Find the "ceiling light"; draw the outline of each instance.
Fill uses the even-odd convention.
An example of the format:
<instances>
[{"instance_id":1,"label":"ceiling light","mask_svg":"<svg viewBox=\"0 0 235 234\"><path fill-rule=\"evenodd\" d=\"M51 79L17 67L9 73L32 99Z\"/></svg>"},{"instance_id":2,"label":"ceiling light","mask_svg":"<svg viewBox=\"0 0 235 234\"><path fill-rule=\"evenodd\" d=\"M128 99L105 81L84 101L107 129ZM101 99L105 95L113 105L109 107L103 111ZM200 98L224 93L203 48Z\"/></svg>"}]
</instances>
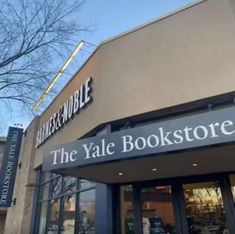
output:
<instances>
[{"instance_id":1,"label":"ceiling light","mask_svg":"<svg viewBox=\"0 0 235 234\"><path fill-rule=\"evenodd\" d=\"M154 172L158 170L155 168L152 169L153 173Z\"/></svg>"},{"instance_id":2,"label":"ceiling light","mask_svg":"<svg viewBox=\"0 0 235 234\"><path fill-rule=\"evenodd\" d=\"M119 176L123 176L123 173L121 172L118 173Z\"/></svg>"},{"instance_id":3,"label":"ceiling light","mask_svg":"<svg viewBox=\"0 0 235 234\"><path fill-rule=\"evenodd\" d=\"M193 163L192 166L193 167L197 167L199 165L197 163Z\"/></svg>"}]
</instances>

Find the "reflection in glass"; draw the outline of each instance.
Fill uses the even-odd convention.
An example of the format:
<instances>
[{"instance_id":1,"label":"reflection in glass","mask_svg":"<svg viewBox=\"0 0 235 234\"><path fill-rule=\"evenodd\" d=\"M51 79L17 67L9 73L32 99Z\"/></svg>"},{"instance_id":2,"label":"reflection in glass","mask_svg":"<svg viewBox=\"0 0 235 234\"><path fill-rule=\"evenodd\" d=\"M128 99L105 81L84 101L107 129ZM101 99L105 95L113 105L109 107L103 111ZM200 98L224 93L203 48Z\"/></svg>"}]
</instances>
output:
<instances>
[{"instance_id":1,"label":"reflection in glass","mask_svg":"<svg viewBox=\"0 0 235 234\"><path fill-rule=\"evenodd\" d=\"M59 217L60 204L60 200L58 199L54 200L51 200L50 203L50 212L48 226L48 232L46 233L51 234L56 234L58 233Z\"/></svg>"},{"instance_id":2,"label":"reflection in glass","mask_svg":"<svg viewBox=\"0 0 235 234\"><path fill-rule=\"evenodd\" d=\"M82 179L80 179L79 182L78 189L80 190L88 188L93 186L96 184L93 182Z\"/></svg>"},{"instance_id":3,"label":"reflection in glass","mask_svg":"<svg viewBox=\"0 0 235 234\"><path fill-rule=\"evenodd\" d=\"M67 176L63 178L63 193L70 194L74 193L75 191L76 193L77 187L77 178L68 176Z\"/></svg>"},{"instance_id":4,"label":"reflection in glass","mask_svg":"<svg viewBox=\"0 0 235 234\"><path fill-rule=\"evenodd\" d=\"M127 185L125 186L121 186L120 194L121 208L121 233L124 234L133 234L135 233L134 228L134 217L133 202L132 204L133 198L133 189L132 185Z\"/></svg>"},{"instance_id":5,"label":"reflection in glass","mask_svg":"<svg viewBox=\"0 0 235 234\"><path fill-rule=\"evenodd\" d=\"M55 234L59 233L64 234L75 234L75 226L79 229L76 233L85 234L95 234L95 189L92 189L95 187L95 183L82 179L81 181L76 178L67 176L62 176L58 174L52 173L40 173L39 190L39 194L37 204L38 208L36 217L37 221L37 229L39 234ZM76 208L80 208L77 211Z\"/></svg>"},{"instance_id":6,"label":"reflection in glass","mask_svg":"<svg viewBox=\"0 0 235 234\"><path fill-rule=\"evenodd\" d=\"M49 195L49 184L50 186L49 182L41 186L40 190L42 194L41 195L41 199L40 200L44 201L48 199Z\"/></svg>"},{"instance_id":7,"label":"reflection in glass","mask_svg":"<svg viewBox=\"0 0 235 234\"><path fill-rule=\"evenodd\" d=\"M79 216L78 220L79 230L78 234L95 234L95 190L93 189L91 190L90 190L82 192L78 195L79 197Z\"/></svg>"},{"instance_id":8,"label":"reflection in glass","mask_svg":"<svg viewBox=\"0 0 235 234\"><path fill-rule=\"evenodd\" d=\"M76 196L74 193L72 196L68 196L64 197L63 201L64 203L63 221L63 224L61 228L61 232L64 234L73 234L75 229L75 218L76 200Z\"/></svg>"},{"instance_id":9,"label":"reflection in glass","mask_svg":"<svg viewBox=\"0 0 235 234\"><path fill-rule=\"evenodd\" d=\"M51 173L49 172L41 172L40 184L44 183L50 180Z\"/></svg>"},{"instance_id":10,"label":"reflection in glass","mask_svg":"<svg viewBox=\"0 0 235 234\"><path fill-rule=\"evenodd\" d=\"M173 207L171 190L171 186L159 186L155 187L151 187L143 189L141 195L142 202L143 230L143 234L156 234L154 233L163 234L171 234L175 233L175 224Z\"/></svg>"},{"instance_id":11,"label":"reflection in glass","mask_svg":"<svg viewBox=\"0 0 235 234\"><path fill-rule=\"evenodd\" d=\"M184 194L186 206L186 211L188 222L189 232L193 234L220 234L229 233L228 231L225 214L221 191L217 182L207 182L205 183L200 183L188 184L183 186L184 190Z\"/></svg>"},{"instance_id":12,"label":"reflection in glass","mask_svg":"<svg viewBox=\"0 0 235 234\"><path fill-rule=\"evenodd\" d=\"M57 179L52 180L52 197L58 197L56 196L60 195L62 187L62 178L61 176L59 177L55 178Z\"/></svg>"},{"instance_id":13,"label":"reflection in glass","mask_svg":"<svg viewBox=\"0 0 235 234\"><path fill-rule=\"evenodd\" d=\"M46 229L46 225L47 213L47 209L48 205L47 207L48 203L46 202L44 202L40 204L41 206L40 216L39 225L39 232L37 233L42 234L44 234Z\"/></svg>"}]
</instances>

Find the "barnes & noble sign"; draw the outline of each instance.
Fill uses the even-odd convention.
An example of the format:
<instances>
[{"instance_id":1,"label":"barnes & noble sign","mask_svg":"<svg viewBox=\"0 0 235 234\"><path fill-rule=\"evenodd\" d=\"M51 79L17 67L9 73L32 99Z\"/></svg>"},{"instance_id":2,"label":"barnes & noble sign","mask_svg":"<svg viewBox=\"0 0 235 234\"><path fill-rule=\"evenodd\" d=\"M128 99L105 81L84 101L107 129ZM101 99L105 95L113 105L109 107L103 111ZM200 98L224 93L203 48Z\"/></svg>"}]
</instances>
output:
<instances>
[{"instance_id":1,"label":"barnes & noble sign","mask_svg":"<svg viewBox=\"0 0 235 234\"><path fill-rule=\"evenodd\" d=\"M85 82L85 84L82 84L79 89L78 89L65 101L63 105L61 105L57 112L52 115L40 128L37 133L36 142L36 147L38 147L44 142L58 130L76 114L78 114L80 110L86 107L88 103L90 103L92 100L91 94L92 90L91 86L92 82L92 78L90 76Z\"/></svg>"},{"instance_id":2,"label":"barnes & noble sign","mask_svg":"<svg viewBox=\"0 0 235 234\"><path fill-rule=\"evenodd\" d=\"M80 140L67 144L59 146L53 149L44 157L43 170L55 170L106 162L153 155L180 150L200 147L208 145L215 145L224 143L235 142L235 106L229 108L212 111L204 113L157 122L134 128L120 131L101 136L97 136Z\"/></svg>"}]
</instances>

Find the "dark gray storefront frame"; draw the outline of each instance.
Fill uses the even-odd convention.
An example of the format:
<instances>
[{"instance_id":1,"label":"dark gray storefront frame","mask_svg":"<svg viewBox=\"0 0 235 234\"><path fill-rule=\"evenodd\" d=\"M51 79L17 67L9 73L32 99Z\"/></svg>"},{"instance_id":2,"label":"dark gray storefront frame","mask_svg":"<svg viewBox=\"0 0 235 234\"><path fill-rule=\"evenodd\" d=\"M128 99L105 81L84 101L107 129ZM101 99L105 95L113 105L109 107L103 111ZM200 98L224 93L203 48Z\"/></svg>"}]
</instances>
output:
<instances>
[{"instance_id":1,"label":"dark gray storefront frame","mask_svg":"<svg viewBox=\"0 0 235 234\"><path fill-rule=\"evenodd\" d=\"M177 234L189 234L185 210L185 206L182 185L187 182L189 183L206 181L211 180L217 180L219 181L223 199L225 212L226 212L227 216L228 225L231 233L235 233L235 214L234 203L232 197L231 187L229 179L229 174L224 173L222 174L206 175L189 177L167 180L150 181L133 184L134 190L134 197L133 204L135 208L135 219L140 221L135 223L135 229L137 234L142 234L141 210L140 203L140 192L141 188L153 185L171 185L173 193L173 202L175 218L177 226ZM120 202L119 190L121 185L110 185L97 183L96 192L96 219L95 221L97 234L120 234ZM234 135L228 139L223 138L222 141L215 142L215 144L234 144ZM107 126L109 130L105 130L97 136L101 139L110 134L110 126ZM234 106L227 109L231 109L234 117L235 115L235 110ZM205 114L209 113L215 116L215 111L204 113ZM187 150L192 147L182 147L184 148L179 150ZM207 147L208 141L207 144L198 145L200 147ZM103 163L102 160L94 163ZM87 142L84 138L83 142ZM118 200L119 202L114 202Z\"/></svg>"},{"instance_id":2,"label":"dark gray storefront frame","mask_svg":"<svg viewBox=\"0 0 235 234\"><path fill-rule=\"evenodd\" d=\"M164 154L196 149L204 147L210 147L225 144L234 144L235 140L235 106L197 114L191 114L187 116L175 117L169 120L156 122L139 127L132 128L115 132L108 132L105 134L99 134L93 137L83 139L56 147L47 152L43 160L43 171L53 171L64 174L69 173L69 169L74 168L85 167L93 165L137 158L155 157Z\"/></svg>"},{"instance_id":3,"label":"dark gray storefront frame","mask_svg":"<svg viewBox=\"0 0 235 234\"><path fill-rule=\"evenodd\" d=\"M184 199L183 188L183 184L190 183L196 183L212 181L218 181L221 191L228 226L230 233L235 233L235 209L234 202L232 194L230 181L228 176L235 173L230 173L214 174L189 177L184 177L180 178L151 181L142 182L133 184L133 197L134 216L135 234L143 234L142 219L141 193L141 189L148 187L170 185L172 189L172 199L173 204L175 221L176 225L176 234L189 234L189 229L186 216L186 208ZM115 230L118 230L120 225L120 219L118 223L115 224L119 226L113 226L113 232L97 232L97 234L120 234L120 232L115 232ZM122 185L115 185L117 189ZM113 214L117 212L116 210L112 210ZM112 200L112 197L107 198Z\"/></svg>"},{"instance_id":4,"label":"dark gray storefront frame","mask_svg":"<svg viewBox=\"0 0 235 234\"><path fill-rule=\"evenodd\" d=\"M229 177L229 173L224 173L220 174L204 175L178 178L174 179L167 179L145 182L133 183L133 196L134 218L135 234L143 234L142 217L141 190L142 188L147 187L161 185L171 185L172 189L173 202L174 214L176 222L176 230L177 234L189 234L189 229L186 216L186 208L184 199L183 188L183 183L194 183L208 181L219 181L219 185L221 189L222 197L227 220L230 233L235 233L235 209ZM96 186L96 225L96 234L121 234L120 223L121 223L120 204L120 187L124 184L112 185L97 183ZM110 133L111 129L111 125L107 125L98 135L104 135Z\"/></svg>"}]
</instances>

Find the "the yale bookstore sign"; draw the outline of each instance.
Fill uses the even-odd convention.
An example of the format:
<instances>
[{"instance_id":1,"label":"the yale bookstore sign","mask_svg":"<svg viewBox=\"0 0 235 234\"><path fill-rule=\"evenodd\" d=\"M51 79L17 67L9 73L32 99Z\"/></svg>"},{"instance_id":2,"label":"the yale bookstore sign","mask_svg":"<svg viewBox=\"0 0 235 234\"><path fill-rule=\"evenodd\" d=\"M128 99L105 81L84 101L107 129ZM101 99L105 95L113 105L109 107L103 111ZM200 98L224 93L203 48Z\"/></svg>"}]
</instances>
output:
<instances>
[{"instance_id":1,"label":"the yale bookstore sign","mask_svg":"<svg viewBox=\"0 0 235 234\"><path fill-rule=\"evenodd\" d=\"M23 133L23 129L20 128L10 127L8 133L4 154L0 175L0 207L9 207L11 206L13 191L14 187L18 161L20 150L22 137Z\"/></svg>"},{"instance_id":2,"label":"the yale bookstore sign","mask_svg":"<svg viewBox=\"0 0 235 234\"><path fill-rule=\"evenodd\" d=\"M49 153L44 159L43 169L48 170L65 169L63 168L82 166L99 163L136 157L156 155L160 153L180 150L218 144L227 143L235 141L235 107L228 108L190 116L181 117L130 129L112 133L106 135L93 137L76 141L71 143L59 146L49 152Z\"/></svg>"},{"instance_id":3,"label":"the yale bookstore sign","mask_svg":"<svg viewBox=\"0 0 235 234\"><path fill-rule=\"evenodd\" d=\"M87 104L91 102L92 100L91 94L92 90L91 86L92 80L90 76L85 82L85 83L80 86L64 103L65 104L61 105L57 112L52 115L40 128L37 133L36 143L36 147L38 147L44 142L58 130L64 126L74 115L79 113L79 111L87 106Z\"/></svg>"}]
</instances>

